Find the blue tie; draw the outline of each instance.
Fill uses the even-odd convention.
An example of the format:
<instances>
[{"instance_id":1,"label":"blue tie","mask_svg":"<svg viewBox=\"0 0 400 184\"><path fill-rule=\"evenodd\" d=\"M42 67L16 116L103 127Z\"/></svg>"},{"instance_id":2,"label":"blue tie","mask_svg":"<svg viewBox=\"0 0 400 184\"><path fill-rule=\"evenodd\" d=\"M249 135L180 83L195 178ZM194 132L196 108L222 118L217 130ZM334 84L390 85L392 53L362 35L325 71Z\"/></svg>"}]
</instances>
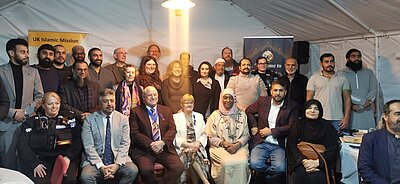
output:
<instances>
[{"instance_id":1,"label":"blue tie","mask_svg":"<svg viewBox=\"0 0 400 184\"><path fill-rule=\"evenodd\" d=\"M111 133L110 116L106 116L107 120L106 131L105 142L105 146L103 162L105 166L112 164L113 162L113 155L111 145Z\"/></svg>"}]
</instances>

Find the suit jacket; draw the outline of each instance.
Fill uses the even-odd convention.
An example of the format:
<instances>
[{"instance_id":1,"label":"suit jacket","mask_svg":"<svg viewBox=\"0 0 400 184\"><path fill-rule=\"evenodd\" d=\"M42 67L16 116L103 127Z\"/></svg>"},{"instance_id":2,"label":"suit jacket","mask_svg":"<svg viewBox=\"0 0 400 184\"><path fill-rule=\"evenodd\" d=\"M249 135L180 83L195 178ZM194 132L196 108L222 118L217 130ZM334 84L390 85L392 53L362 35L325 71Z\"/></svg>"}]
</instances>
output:
<instances>
[{"instance_id":1,"label":"suit jacket","mask_svg":"<svg viewBox=\"0 0 400 184\"><path fill-rule=\"evenodd\" d=\"M286 98L283 105L280 109L276 121L276 127L271 129L272 136L277 139L280 147L285 149L285 139L288 135L290 131L291 126L299 121L298 108L297 103ZM249 129L256 127L260 130L266 127L269 127L268 120L271 105L271 101L272 97L268 96L269 97L260 97L257 101L246 108L246 114L248 118ZM261 135L257 133L255 136L251 135L250 144L251 149L258 144L262 142L265 138L261 137ZM254 115L258 114L258 122L256 116Z\"/></svg>"},{"instance_id":2,"label":"suit jacket","mask_svg":"<svg viewBox=\"0 0 400 184\"><path fill-rule=\"evenodd\" d=\"M363 179L363 183L380 184L389 184L390 178L390 174L388 149L387 130L388 129L384 128L367 134L363 136L358 158L358 169L359 173Z\"/></svg>"},{"instance_id":3,"label":"suit jacket","mask_svg":"<svg viewBox=\"0 0 400 184\"><path fill-rule=\"evenodd\" d=\"M146 108L144 104L134 108L131 113L129 121L131 130L131 140L132 138L131 147L131 158L134 159L142 155L151 150L150 144L153 142L152 135L152 128L149 116ZM164 151L168 151L171 153L176 154L175 147L174 149L173 143L176 133L176 128L174 122L172 113L169 107L161 105L157 105L159 123L161 138L161 140L165 142Z\"/></svg>"},{"instance_id":4,"label":"suit jacket","mask_svg":"<svg viewBox=\"0 0 400 184\"><path fill-rule=\"evenodd\" d=\"M104 152L105 128L103 121L104 116L99 110L87 116L83 124L82 129L82 140L85 152L86 158L82 163L82 167L88 164L94 165L98 163L102 163L103 154ZM122 114L115 110L112 115L111 130L112 140L111 145L114 156L114 163L119 164L124 164L132 161L128 154L131 141L129 134L129 121L128 117Z\"/></svg>"},{"instance_id":5,"label":"suit jacket","mask_svg":"<svg viewBox=\"0 0 400 184\"><path fill-rule=\"evenodd\" d=\"M44 94L40 77L37 69L27 66L22 66L23 80L23 88L21 108L25 110L30 117L34 111L35 113L37 103L41 101ZM7 116L4 120L4 122L0 122L0 130L6 131L11 125L12 118L16 112L15 106L16 98L14 79L12 69L9 63L0 66L0 77L3 83L8 96L9 97L10 105Z\"/></svg>"},{"instance_id":6,"label":"suit jacket","mask_svg":"<svg viewBox=\"0 0 400 184\"><path fill-rule=\"evenodd\" d=\"M2 80L0 80L0 121L4 119L7 116L10 106L9 98L6 90L5 89L4 85Z\"/></svg>"},{"instance_id":7,"label":"suit jacket","mask_svg":"<svg viewBox=\"0 0 400 184\"><path fill-rule=\"evenodd\" d=\"M117 66L116 63L114 63L112 64L105 67L105 68L112 72L112 73L114 77L113 80L114 78L114 85L118 85L122 81L124 80L123 74L124 73L120 71L120 67Z\"/></svg>"},{"instance_id":8,"label":"suit jacket","mask_svg":"<svg viewBox=\"0 0 400 184\"><path fill-rule=\"evenodd\" d=\"M70 112L70 111L74 112L77 117L80 117L80 114L84 113L80 108L82 107L81 102L78 91L78 88L75 80L69 80L67 83L60 85L58 92L61 98L61 111L64 112ZM92 112L96 111L98 108L98 97L99 87L97 83L89 80L88 79L87 84L88 92L92 94L91 98L87 100L89 100L89 111Z\"/></svg>"},{"instance_id":9,"label":"suit jacket","mask_svg":"<svg viewBox=\"0 0 400 184\"><path fill-rule=\"evenodd\" d=\"M187 127L185 113L181 111L173 115L174 120L177 132L173 143L174 143L177 152L178 154L182 151L180 149L183 142L187 141ZM195 135L196 139L195 140L200 142L202 146L200 150L204 157L207 158L207 154L205 148L207 144L207 136L205 130L206 129L203 115L199 113L195 112L192 112L194 127Z\"/></svg>"}]
</instances>

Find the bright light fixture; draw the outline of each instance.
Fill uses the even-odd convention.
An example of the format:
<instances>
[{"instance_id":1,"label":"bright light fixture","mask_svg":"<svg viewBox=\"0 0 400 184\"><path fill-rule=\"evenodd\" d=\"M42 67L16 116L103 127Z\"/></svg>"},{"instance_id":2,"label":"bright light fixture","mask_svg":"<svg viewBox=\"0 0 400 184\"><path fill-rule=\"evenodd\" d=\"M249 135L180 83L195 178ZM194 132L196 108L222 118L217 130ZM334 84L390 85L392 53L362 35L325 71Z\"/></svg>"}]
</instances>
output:
<instances>
[{"instance_id":1,"label":"bright light fixture","mask_svg":"<svg viewBox=\"0 0 400 184\"><path fill-rule=\"evenodd\" d=\"M182 10L191 8L195 6L196 5L193 1L189 0L164 0L161 4L163 7L176 10Z\"/></svg>"}]
</instances>

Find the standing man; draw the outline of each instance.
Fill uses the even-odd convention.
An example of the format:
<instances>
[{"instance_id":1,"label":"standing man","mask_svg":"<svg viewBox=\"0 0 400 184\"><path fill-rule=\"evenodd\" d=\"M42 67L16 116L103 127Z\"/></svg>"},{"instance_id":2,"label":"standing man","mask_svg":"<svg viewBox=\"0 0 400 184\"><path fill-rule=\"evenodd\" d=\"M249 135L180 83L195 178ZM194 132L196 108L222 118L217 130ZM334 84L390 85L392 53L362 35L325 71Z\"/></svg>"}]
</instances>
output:
<instances>
[{"instance_id":1,"label":"standing man","mask_svg":"<svg viewBox=\"0 0 400 184\"><path fill-rule=\"evenodd\" d=\"M159 59L161 55L161 51L159 46L155 44L152 44L148 46L147 53L148 56L152 56L153 57L158 61L158 59Z\"/></svg>"},{"instance_id":2,"label":"standing man","mask_svg":"<svg viewBox=\"0 0 400 184\"><path fill-rule=\"evenodd\" d=\"M84 61L78 61L74 63L73 74L73 78L64 84L60 85L58 93L61 98L61 112L73 112L78 120L84 120L86 116L98 109L98 98L97 100L99 89L99 85L95 82L88 80L88 64Z\"/></svg>"},{"instance_id":3,"label":"standing man","mask_svg":"<svg viewBox=\"0 0 400 184\"><path fill-rule=\"evenodd\" d=\"M362 141L358 157L358 170L360 175L365 183L382 184L396 184L400 183L400 112L400 98L395 100L392 100L386 103L383 108L383 118L385 127L376 131L364 135Z\"/></svg>"},{"instance_id":4,"label":"standing man","mask_svg":"<svg viewBox=\"0 0 400 184\"><path fill-rule=\"evenodd\" d=\"M115 92L111 89L104 89L99 94L99 110L88 116L83 124L82 131L82 137L86 158L83 162L83 169L80 177L82 183L86 184L97 183L96 178L101 178L104 180L112 179L117 176L121 177L119 183L133 183L138 173L138 169L129 156L130 137L129 132L129 118L115 110Z\"/></svg>"},{"instance_id":5,"label":"standing man","mask_svg":"<svg viewBox=\"0 0 400 184\"><path fill-rule=\"evenodd\" d=\"M127 53L125 49L120 47L116 49L115 49L113 53L113 57L115 61L116 62L112 64L105 67L107 69L111 71L114 77L114 85L118 85L124 78L123 76L124 70L125 64L126 66L126 61Z\"/></svg>"},{"instance_id":6,"label":"standing man","mask_svg":"<svg viewBox=\"0 0 400 184\"><path fill-rule=\"evenodd\" d=\"M88 53L88 57L90 61L89 70L89 74L88 79L94 81L98 83L100 87L100 90L107 88L113 89L114 81L114 77L112 72L108 70L101 67L103 60L102 51L98 48L91 48Z\"/></svg>"},{"instance_id":7,"label":"standing man","mask_svg":"<svg viewBox=\"0 0 400 184\"><path fill-rule=\"evenodd\" d=\"M230 76L228 72L225 69L225 60L221 58L219 58L215 61L214 65L214 69L211 74L211 78L212 78L218 81L221 88L221 91L223 91L227 85L229 81Z\"/></svg>"},{"instance_id":8,"label":"standing man","mask_svg":"<svg viewBox=\"0 0 400 184\"><path fill-rule=\"evenodd\" d=\"M44 93L49 92L57 92L61 79L59 72L53 67L53 63L55 51L55 49L52 45L46 44L42 44L38 49L37 54L37 58L39 62L39 64L31 66L38 70L41 80L44 92Z\"/></svg>"},{"instance_id":9,"label":"standing man","mask_svg":"<svg viewBox=\"0 0 400 184\"><path fill-rule=\"evenodd\" d=\"M26 66L29 60L28 43L25 39L11 39L6 44L6 50L10 60L9 63L0 66L0 77L3 83L9 99L10 104L7 116L0 122L0 167L13 169L17 169L16 150L19 134L17 129L21 124L24 121L31 116L36 110L44 94L39 74L37 69L27 66Z\"/></svg>"},{"instance_id":10,"label":"standing man","mask_svg":"<svg viewBox=\"0 0 400 184\"><path fill-rule=\"evenodd\" d=\"M307 85L306 100L313 99L313 98L319 100L323 106L324 112L323 118L331 122L337 131L345 129L349 123L351 106L350 88L349 83L345 76L339 74L334 71L335 67L335 59L333 54L329 53L323 53L320 58L320 64L323 70L311 76L309 80Z\"/></svg>"},{"instance_id":11,"label":"standing man","mask_svg":"<svg viewBox=\"0 0 400 184\"><path fill-rule=\"evenodd\" d=\"M232 88L236 94L237 100L237 104L238 108L244 111L248 106L256 101L261 96L267 96L267 93L265 85L261 78L257 75L253 75L250 73L251 69L251 61L247 58L242 58L239 63L239 68L240 72L239 75L231 77L230 78L226 88Z\"/></svg>"},{"instance_id":12,"label":"standing man","mask_svg":"<svg viewBox=\"0 0 400 184\"><path fill-rule=\"evenodd\" d=\"M233 53L232 49L228 47L224 47L221 52L221 56L225 61L225 70L228 72L230 76L234 76L239 75L239 64L233 58Z\"/></svg>"},{"instance_id":13,"label":"standing man","mask_svg":"<svg viewBox=\"0 0 400 184\"><path fill-rule=\"evenodd\" d=\"M188 77L192 84L194 84L196 82L198 74L198 72L194 70L193 66L190 65L190 58L191 58L189 53L187 52L182 52L180 55L179 61L181 62L183 68L182 75L184 77Z\"/></svg>"},{"instance_id":14,"label":"standing man","mask_svg":"<svg viewBox=\"0 0 400 184\"><path fill-rule=\"evenodd\" d=\"M304 108L306 97L306 88L308 80L309 79L305 76L297 72L298 68L298 64L296 59L294 58L287 58L285 62L285 71L286 75L283 77L286 81L288 84L288 91L287 98L292 100L296 102L298 104L299 110L299 115L304 114L303 108Z\"/></svg>"},{"instance_id":15,"label":"standing man","mask_svg":"<svg viewBox=\"0 0 400 184\"><path fill-rule=\"evenodd\" d=\"M278 75L271 70L267 69L267 61L265 57L258 57L256 61L256 70L251 73L254 75L258 75L263 81L267 89L267 93L269 97L271 95L270 91L272 82L278 79L279 77Z\"/></svg>"},{"instance_id":16,"label":"standing man","mask_svg":"<svg viewBox=\"0 0 400 184\"><path fill-rule=\"evenodd\" d=\"M66 82L70 79L72 78L72 72L71 68L65 65L66 57L66 48L62 45L56 45L54 46L55 50L55 55L53 65L55 69L59 72L61 79L61 83L65 83Z\"/></svg>"},{"instance_id":17,"label":"standing man","mask_svg":"<svg viewBox=\"0 0 400 184\"><path fill-rule=\"evenodd\" d=\"M289 99L285 99L287 92L286 82L280 79L272 82L271 96L265 97L260 97L257 101L246 108L246 113L248 118L249 126L251 133L250 146L251 150L250 159L250 168L259 173L256 177L258 183L265 183L261 181L265 178L273 183L283 183L286 164L285 159L285 141L290 131L290 127L299 120L298 107L296 103ZM265 163L270 159L270 164ZM258 120L257 122L256 114L258 114Z\"/></svg>"},{"instance_id":18,"label":"standing man","mask_svg":"<svg viewBox=\"0 0 400 184\"><path fill-rule=\"evenodd\" d=\"M164 184L173 184L177 183L177 180L183 171L184 167L172 143L176 134L176 130L171 110L168 107L157 104L158 100L158 91L152 86L148 86L143 91L144 104L136 107L132 110L130 118L131 137L132 139L131 148L131 157L138 166L140 173L140 175L144 183L149 184L155 184L157 183L153 168L155 163L161 163L166 169L162 179Z\"/></svg>"},{"instance_id":19,"label":"standing man","mask_svg":"<svg viewBox=\"0 0 400 184\"><path fill-rule=\"evenodd\" d=\"M80 45L75 45L72 49L72 53L73 61L70 61L69 65L67 66L73 66L76 61L84 61L86 56L84 47Z\"/></svg>"},{"instance_id":20,"label":"standing man","mask_svg":"<svg viewBox=\"0 0 400 184\"><path fill-rule=\"evenodd\" d=\"M346 54L346 67L339 72L342 72L349 82L351 90L351 114L350 129L360 129L367 130L376 126L374 114L375 114L375 104L374 102L377 95L377 80L372 70L365 67L363 67L362 56L361 51L354 49L350 49Z\"/></svg>"}]
</instances>

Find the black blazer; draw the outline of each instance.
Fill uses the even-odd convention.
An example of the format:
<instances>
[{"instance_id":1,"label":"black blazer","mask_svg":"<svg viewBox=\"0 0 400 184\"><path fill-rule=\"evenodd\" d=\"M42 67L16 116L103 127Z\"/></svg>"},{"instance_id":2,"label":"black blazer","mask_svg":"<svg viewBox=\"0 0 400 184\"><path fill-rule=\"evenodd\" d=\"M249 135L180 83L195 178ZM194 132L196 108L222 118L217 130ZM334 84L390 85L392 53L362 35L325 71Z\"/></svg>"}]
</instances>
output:
<instances>
[{"instance_id":1,"label":"black blazer","mask_svg":"<svg viewBox=\"0 0 400 184\"><path fill-rule=\"evenodd\" d=\"M75 113L75 115L80 121L80 114L84 113L81 109L81 101L78 92L78 88L75 80L69 80L68 82L62 85L60 85L58 92L61 98L61 112L71 112ZM88 91L91 95L89 99L88 107L90 113L94 112L98 110L98 99L99 87L98 83L88 80L87 83Z\"/></svg>"}]
</instances>

